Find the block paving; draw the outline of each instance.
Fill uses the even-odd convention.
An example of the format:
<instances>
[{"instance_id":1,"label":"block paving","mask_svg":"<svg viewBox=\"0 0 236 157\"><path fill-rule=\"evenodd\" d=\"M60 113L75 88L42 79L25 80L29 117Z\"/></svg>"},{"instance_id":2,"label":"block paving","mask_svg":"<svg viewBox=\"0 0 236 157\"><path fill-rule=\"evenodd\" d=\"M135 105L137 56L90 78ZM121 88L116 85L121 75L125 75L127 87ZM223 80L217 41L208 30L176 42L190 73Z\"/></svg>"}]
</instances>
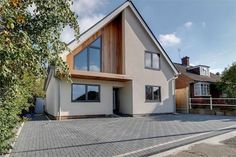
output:
<instances>
[{"instance_id":1,"label":"block paving","mask_svg":"<svg viewBox=\"0 0 236 157\"><path fill-rule=\"evenodd\" d=\"M71 157L77 156L86 157L94 157L125 156L145 156L153 154L176 147L179 145L184 145L185 143L189 143L217 134L217 130L223 128L219 133L230 131L236 127L236 117L222 116L196 115L186 115L182 114L176 115L168 114L170 115L162 115L147 117L129 117L107 118L96 118L59 121L49 121L45 120L41 121L29 121L25 123L18 138L10 155L12 157L56 157L60 156ZM181 141L175 142L174 141L200 134L208 133L202 136L196 137ZM156 146L152 148L141 151L139 149ZM174 142L169 144L163 145L168 142ZM232 127L230 130L225 127ZM163 144L159 147L155 145L159 145Z\"/></svg>"}]
</instances>

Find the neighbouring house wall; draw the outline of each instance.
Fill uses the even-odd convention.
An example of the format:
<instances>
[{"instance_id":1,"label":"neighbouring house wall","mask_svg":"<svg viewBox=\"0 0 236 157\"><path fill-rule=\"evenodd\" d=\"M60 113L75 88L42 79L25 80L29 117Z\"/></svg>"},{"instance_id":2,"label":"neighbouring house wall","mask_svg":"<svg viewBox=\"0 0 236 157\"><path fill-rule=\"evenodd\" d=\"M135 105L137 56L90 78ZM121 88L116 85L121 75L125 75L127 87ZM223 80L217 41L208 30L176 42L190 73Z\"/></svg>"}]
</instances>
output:
<instances>
[{"instance_id":1,"label":"neighbouring house wall","mask_svg":"<svg viewBox=\"0 0 236 157\"><path fill-rule=\"evenodd\" d=\"M216 84L210 84L210 92L212 97L215 98L220 98L222 94L222 92L218 89Z\"/></svg>"},{"instance_id":2,"label":"neighbouring house wall","mask_svg":"<svg viewBox=\"0 0 236 157\"><path fill-rule=\"evenodd\" d=\"M51 114L49 115L57 116L58 108L58 95L59 91L58 86L58 81L53 75L50 79L50 81L47 88L46 93L46 102L45 109L46 113Z\"/></svg>"},{"instance_id":3,"label":"neighbouring house wall","mask_svg":"<svg viewBox=\"0 0 236 157\"><path fill-rule=\"evenodd\" d=\"M176 111L180 113L188 113L188 105L189 101L188 103L189 97L189 87L185 87L187 88L176 89Z\"/></svg>"},{"instance_id":4,"label":"neighbouring house wall","mask_svg":"<svg viewBox=\"0 0 236 157\"><path fill-rule=\"evenodd\" d=\"M175 82L176 82L176 89L180 89L188 87L190 82L193 80L187 77L182 74L180 75L179 75Z\"/></svg>"},{"instance_id":5,"label":"neighbouring house wall","mask_svg":"<svg viewBox=\"0 0 236 157\"><path fill-rule=\"evenodd\" d=\"M60 95L61 109L61 116L91 115L109 115L113 114L113 87L123 87L122 83L106 81L91 80L77 79L73 79L73 83L90 84L100 85L100 102L72 102L71 99L71 82L65 81L61 81L61 91Z\"/></svg>"},{"instance_id":6,"label":"neighbouring house wall","mask_svg":"<svg viewBox=\"0 0 236 157\"><path fill-rule=\"evenodd\" d=\"M194 83L190 83L190 87L189 85L190 89L190 98L193 98L197 96L194 96Z\"/></svg>"},{"instance_id":7,"label":"neighbouring house wall","mask_svg":"<svg viewBox=\"0 0 236 157\"><path fill-rule=\"evenodd\" d=\"M191 79L190 78L185 76L186 75L180 74L182 75L179 75L175 82L176 86L175 92L176 94L176 112L181 113L188 113L188 100L190 95L189 90L189 83L193 80Z\"/></svg>"},{"instance_id":8,"label":"neighbouring house wall","mask_svg":"<svg viewBox=\"0 0 236 157\"><path fill-rule=\"evenodd\" d=\"M125 36L125 67L126 75L132 77L133 81L132 85L133 89L133 114L140 114L163 113L170 113L175 112L175 89L174 72L170 66L164 58L164 57L160 52L158 48L149 36L140 23L136 18L133 12L132 13L129 7L124 10L123 14L124 18ZM160 66L161 70L153 70L145 69L144 58L145 51L155 52L160 54ZM145 102L145 85L161 86L161 102Z\"/></svg>"}]
</instances>

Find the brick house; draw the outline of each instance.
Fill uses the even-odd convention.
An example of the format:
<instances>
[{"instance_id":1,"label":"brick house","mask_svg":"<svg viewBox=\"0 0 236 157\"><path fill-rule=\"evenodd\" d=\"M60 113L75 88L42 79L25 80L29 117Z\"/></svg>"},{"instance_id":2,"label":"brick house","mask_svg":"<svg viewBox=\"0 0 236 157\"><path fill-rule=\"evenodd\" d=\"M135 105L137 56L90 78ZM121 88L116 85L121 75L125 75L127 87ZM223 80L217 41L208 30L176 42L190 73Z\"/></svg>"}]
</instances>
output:
<instances>
[{"instance_id":1,"label":"brick house","mask_svg":"<svg viewBox=\"0 0 236 157\"><path fill-rule=\"evenodd\" d=\"M219 91L216 87L216 82L220 81L220 76L216 74L211 73L210 71L210 67L206 65L204 65L190 66L189 56L188 58L187 56L182 58L182 63L175 63L176 68L177 68L180 73L179 77L176 80L176 110L179 112L187 112L188 110L188 103L189 99L187 98L208 98L212 97L213 98L218 98L222 96L221 91ZM199 102L194 102L196 103L205 103L202 101L206 101L203 99L201 100L194 100Z\"/></svg>"}]
</instances>

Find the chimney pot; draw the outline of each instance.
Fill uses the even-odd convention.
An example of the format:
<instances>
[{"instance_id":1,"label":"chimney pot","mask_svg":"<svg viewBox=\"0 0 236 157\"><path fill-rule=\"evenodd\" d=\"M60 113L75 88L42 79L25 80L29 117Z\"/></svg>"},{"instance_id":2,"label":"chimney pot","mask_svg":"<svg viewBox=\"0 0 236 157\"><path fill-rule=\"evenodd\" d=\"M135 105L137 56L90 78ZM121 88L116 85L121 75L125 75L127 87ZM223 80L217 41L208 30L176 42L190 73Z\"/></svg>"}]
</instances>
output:
<instances>
[{"instance_id":1,"label":"chimney pot","mask_svg":"<svg viewBox=\"0 0 236 157\"><path fill-rule=\"evenodd\" d=\"M189 58L190 57L186 56L182 58L182 65L189 66Z\"/></svg>"}]
</instances>

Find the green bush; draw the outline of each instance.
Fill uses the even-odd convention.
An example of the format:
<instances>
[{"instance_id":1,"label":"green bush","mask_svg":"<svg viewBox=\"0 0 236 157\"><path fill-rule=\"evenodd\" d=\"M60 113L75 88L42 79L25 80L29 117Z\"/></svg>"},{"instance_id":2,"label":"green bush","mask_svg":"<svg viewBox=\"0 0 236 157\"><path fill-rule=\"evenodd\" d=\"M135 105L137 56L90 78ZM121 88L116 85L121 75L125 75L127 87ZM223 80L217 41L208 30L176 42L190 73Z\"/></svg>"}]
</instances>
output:
<instances>
[{"instance_id":1,"label":"green bush","mask_svg":"<svg viewBox=\"0 0 236 157\"><path fill-rule=\"evenodd\" d=\"M221 77L221 79L219 83L218 81L218 85L217 87L226 94L227 94L228 97L236 97L236 62L234 63L230 66L226 68L225 69L222 74Z\"/></svg>"},{"instance_id":2,"label":"green bush","mask_svg":"<svg viewBox=\"0 0 236 157\"><path fill-rule=\"evenodd\" d=\"M0 154L6 153L10 147L11 142L14 136L14 129L21 119L19 116L23 109L27 109L31 104L29 100L34 96L43 96L42 88L43 80L40 78L44 78L47 70L47 65L53 65L61 69L60 73L67 74L62 76L68 76L67 65L61 60L60 53L68 50L66 43L60 41L60 35L64 27L68 25L72 27L78 36L79 29L76 16L70 9L70 5L72 4L72 0L57 0L53 1L31 0L1 0L0 3ZM31 6L36 6L33 12L28 11Z\"/></svg>"}]
</instances>

